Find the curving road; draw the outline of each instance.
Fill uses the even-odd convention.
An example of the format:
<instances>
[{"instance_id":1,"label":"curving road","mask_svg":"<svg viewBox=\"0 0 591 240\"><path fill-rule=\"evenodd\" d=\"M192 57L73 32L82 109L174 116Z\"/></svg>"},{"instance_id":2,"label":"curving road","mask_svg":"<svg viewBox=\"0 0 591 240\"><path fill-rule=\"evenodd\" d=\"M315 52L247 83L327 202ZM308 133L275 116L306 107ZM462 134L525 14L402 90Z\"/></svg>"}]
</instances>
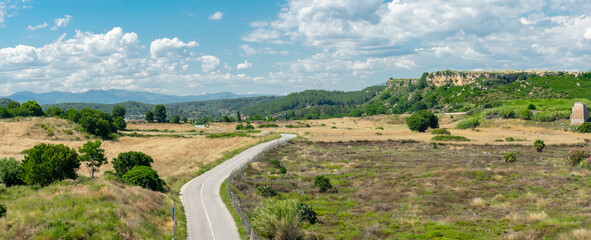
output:
<instances>
[{"instance_id":1,"label":"curving road","mask_svg":"<svg viewBox=\"0 0 591 240\"><path fill-rule=\"evenodd\" d=\"M186 183L181 189L181 200L184 207L187 223L187 239L202 240L221 240L240 239L236 225L231 215L225 205L222 201L219 193L221 185L229 176L233 170L238 168L243 164L247 162L253 157L271 146L295 137L297 135L291 134L281 134L282 138L260 144L250 148Z\"/></svg>"}]
</instances>

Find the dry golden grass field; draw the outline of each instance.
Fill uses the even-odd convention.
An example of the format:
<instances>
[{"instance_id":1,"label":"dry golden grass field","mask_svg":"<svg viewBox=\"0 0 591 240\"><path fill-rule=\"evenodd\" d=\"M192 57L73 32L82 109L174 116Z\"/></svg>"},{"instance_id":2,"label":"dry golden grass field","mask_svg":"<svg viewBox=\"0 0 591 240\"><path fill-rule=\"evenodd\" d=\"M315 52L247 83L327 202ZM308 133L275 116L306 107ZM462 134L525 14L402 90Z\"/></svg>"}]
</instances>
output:
<instances>
[{"instance_id":1,"label":"dry golden grass field","mask_svg":"<svg viewBox=\"0 0 591 240\"><path fill-rule=\"evenodd\" d=\"M360 118L344 118L321 120L309 120L278 122L279 128L265 128L264 131L270 131L296 133L312 141L332 142L362 140L396 140L411 139L419 141L429 141L434 136L428 132L424 133L413 132L408 129L406 122L407 115L389 116L376 116ZM582 143L587 139L591 139L591 135L572 132L563 130L567 119L553 125L543 124L535 124L520 120L487 120L481 128L461 130L453 129L463 116L457 116L453 119L446 115L439 115L440 127L449 129L452 135L464 136L472 141L463 143L481 145L487 144L498 145L508 144L504 139L511 137L518 140L510 143L522 145L530 145L537 139L542 139L547 144L573 144ZM219 127L223 130L232 130L236 124L226 124L218 123L211 126ZM291 125L296 128L286 128L287 125ZM252 123L255 127L260 124ZM307 123L311 127L306 127Z\"/></svg>"},{"instance_id":2,"label":"dry golden grass field","mask_svg":"<svg viewBox=\"0 0 591 240\"><path fill-rule=\"evenodd\" d=\"M250 145L258 141L259 139L244 137L209 139L202 135L186 131L197 130L193 126L185 124L139 124L135 125L129 124L128 129L160 130L159 132L151 131L136 131L142 135L162 135L164 136L141 137L134 137L124 136L112 141L106 139L101 146L110 160L122 152L131 151L139 151L150 155L154 160L153 167L163 178L197 171L199 165L207 164L222 157L224 153L242 147ZM24 118L20 120L0 121L0 158L11 157L21 159L25 156L21 152L40 143L64 144L74 148L82 146L89 138L84 134L76 129L75 124L62 119L44 118ZM41 127L41 124L51 127L54 136L48 136L47 131ZM99 175L106 170L112 169L109 164L100 168ZM83 166L78 173L88 175L87 171ZM219 130L204 129L208 132L215 132Z\"/></svg>"}]
</instances>

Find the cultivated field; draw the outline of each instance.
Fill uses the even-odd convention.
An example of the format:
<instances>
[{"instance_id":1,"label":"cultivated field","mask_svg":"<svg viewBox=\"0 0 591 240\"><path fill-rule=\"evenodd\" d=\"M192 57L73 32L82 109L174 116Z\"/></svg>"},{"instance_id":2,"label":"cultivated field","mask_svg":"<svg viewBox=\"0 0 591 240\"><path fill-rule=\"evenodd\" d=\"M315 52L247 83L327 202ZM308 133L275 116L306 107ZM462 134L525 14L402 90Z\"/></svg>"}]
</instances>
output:
<instances>
[{"instance_id":1,"label":"cultivated field","mask_svg":"<svg viewBox=\"0 0 591 240\"><path fill-rule=\"evenodd\" d=\"M299 141L267 154L234 180L234 188L242 198L243 206L250 212L265 199L255 194L255 189L260 186L268 185L280 192L279 198L295 198L310 205L318 214L319 224L304 226L305 231L323 239L540 239L591 239L591 228L590 171L565 165L565 159L572 146L552 145L539 154L530 146L504 145L438 145L436 150L431 143L402 141L324 143L320 142ZM334 187L324 194L312 186L314 176L327 175ZM515 152L518 162L505 163L501 157L507 152ZM287 174L281 174L278 167L272 164L271 160L278 160L281 166L287 169Z\"/></svg>"}]
</instances>

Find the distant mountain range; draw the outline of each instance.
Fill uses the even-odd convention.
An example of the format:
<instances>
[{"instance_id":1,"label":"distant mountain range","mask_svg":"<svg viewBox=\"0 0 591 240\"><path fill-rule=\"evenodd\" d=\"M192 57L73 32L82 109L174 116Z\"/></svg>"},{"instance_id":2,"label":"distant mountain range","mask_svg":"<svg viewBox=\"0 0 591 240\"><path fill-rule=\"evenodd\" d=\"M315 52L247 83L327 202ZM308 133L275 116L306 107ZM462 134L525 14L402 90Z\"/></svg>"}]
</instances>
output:
<instances>
[{"instance_id":1,"label":"distant mountain range","mask_svg":"<svg viewBox=\"0 0 591 240\"><path fill-rule=\"evenodd\" d=\"M36 100L39 104L52 104L70 102L76 102L95 103L110 104L131 101L154 104L161 104L196 101L243 98L248 97L252 97L263 96L258 94L248 95L239 95L229 92L222 92L210 94L185 96L178 96L136 91L120 90L113 89L109 90L91 90L84 92L76 93L56 91L43 93L35 93L27 91L19 92L4 97L21 102L32 100Z\"/></svg>"}]
</instances>

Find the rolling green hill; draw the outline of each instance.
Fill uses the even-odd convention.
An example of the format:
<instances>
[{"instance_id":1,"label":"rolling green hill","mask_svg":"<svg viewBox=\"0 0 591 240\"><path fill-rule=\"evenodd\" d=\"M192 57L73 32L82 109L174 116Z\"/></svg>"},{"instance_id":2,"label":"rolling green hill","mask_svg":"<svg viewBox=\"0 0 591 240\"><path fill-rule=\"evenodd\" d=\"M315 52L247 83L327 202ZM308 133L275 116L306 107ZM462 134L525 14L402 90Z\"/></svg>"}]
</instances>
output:
<instances>
[{"instance_id":1,"label":"rolling green hill","mask_svg":"<svg viewBox=\"0 0 591 240\"><path fill-rule=\"evenodd\" d=\"M369 100L373 98L381 92L385 90L386 86L373 86L357 91L351 91L347 92L341 91L309 90L293 93L281 98L276 99L268 102L244 108L242 111L245 115L253 115L257 114L261 116L267 116L282 119L313 119L339 117L349 115L351 111L359 106L364 104Z\"/></svg>"}]
</instances>

